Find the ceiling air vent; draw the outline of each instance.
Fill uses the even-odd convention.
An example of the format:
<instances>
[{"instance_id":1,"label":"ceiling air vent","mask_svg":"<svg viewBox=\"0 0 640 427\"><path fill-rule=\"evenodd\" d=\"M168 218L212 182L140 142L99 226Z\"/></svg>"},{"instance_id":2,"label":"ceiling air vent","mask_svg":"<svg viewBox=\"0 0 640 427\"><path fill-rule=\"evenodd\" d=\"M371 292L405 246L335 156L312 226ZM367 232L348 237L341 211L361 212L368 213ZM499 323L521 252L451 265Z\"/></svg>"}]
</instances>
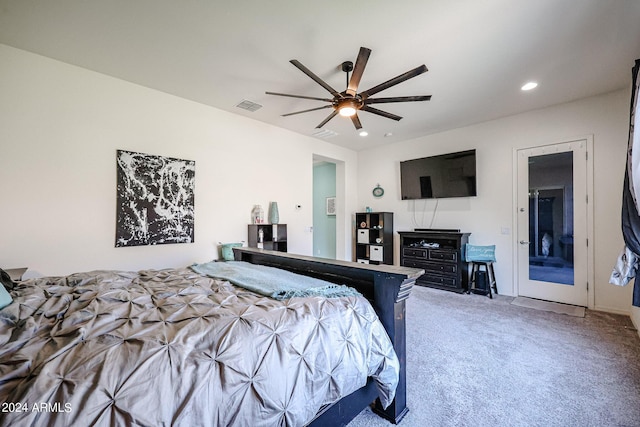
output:
<instances>
[{"instance_id":1,"label":"ceiling air vent","mask_svg":"<svg viewBox=\"0 0 640 427\"><path fill-rule=\"evenodd\" d=\"M236 105L236 107L252 112L254 112L259 109L262 108L262 105L256 103L248 100L244 100L242 101Z\"/></svg>"},{"instance_id":2,"label":"ceiling air vent","mask_svg":"<svg viewBox=\"0 0 640 427\"><path fill-rule=\"evenodd\" d=\"M312 136L319 138L326 139L334 137L338 135L339 134L335 132L330 130L323 129L319 129L312 134Z\"/></svg>"}]
</instances>

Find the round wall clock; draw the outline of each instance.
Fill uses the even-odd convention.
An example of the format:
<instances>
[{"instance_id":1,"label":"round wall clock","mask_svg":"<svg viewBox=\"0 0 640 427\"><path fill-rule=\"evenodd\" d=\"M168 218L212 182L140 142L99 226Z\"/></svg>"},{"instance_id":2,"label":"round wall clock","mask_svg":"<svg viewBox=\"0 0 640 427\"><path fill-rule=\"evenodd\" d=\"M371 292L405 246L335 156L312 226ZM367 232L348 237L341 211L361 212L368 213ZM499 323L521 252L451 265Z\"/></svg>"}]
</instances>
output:
<instances>
[{"instance_id":1,"label":"round wall clock","mask_svg":"<svg viewBox=\"0 0 640 427\"><path fill-rule=\"evenodd\" d=\"M377 186L373 189L372 193L374 197L378 198L383 196L384 194L384 190L378 183Z\"/></svg>"}]
</instances>

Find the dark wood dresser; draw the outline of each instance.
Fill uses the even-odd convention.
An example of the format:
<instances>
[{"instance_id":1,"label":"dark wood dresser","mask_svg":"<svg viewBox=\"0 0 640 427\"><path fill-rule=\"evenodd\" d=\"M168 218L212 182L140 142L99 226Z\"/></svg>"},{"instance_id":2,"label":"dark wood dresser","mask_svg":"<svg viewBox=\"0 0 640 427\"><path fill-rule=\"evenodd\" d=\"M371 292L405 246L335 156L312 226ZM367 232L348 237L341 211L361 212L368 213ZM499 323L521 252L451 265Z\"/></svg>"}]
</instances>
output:
<instances>
[{"instance_id":1,"label":"dark wood dresser","mask_svg":"<svg viewBox=\"0 0 640 427\"><path fill-rule=\"evenodd\" d=\"M471 233L465 233L454 230L438 230L416 229L418 230L400 232L400 265L404 266L424 269L425 273L416 280L416 285L425 286L462 293L468 291L468 264L464 261L463 250Z\"/></svg>"}]
</instances>

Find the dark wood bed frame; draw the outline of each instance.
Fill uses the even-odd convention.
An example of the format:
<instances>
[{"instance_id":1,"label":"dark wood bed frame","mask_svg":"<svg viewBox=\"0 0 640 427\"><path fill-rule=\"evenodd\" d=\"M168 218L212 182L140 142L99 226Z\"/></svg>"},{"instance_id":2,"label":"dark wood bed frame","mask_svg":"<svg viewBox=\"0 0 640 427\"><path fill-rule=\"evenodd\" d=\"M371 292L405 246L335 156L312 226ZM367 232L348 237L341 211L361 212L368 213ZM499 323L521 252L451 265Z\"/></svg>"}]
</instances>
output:
<instances>
[{"instance_id":1,"label":"dark wood bed frame","mask_svg":"<svg viewBox=\"0 0 640 427\"><path fill-rule=\"evenodd\" d=\"M314 427L335 426L344 426L364 409L373 403L373 411L396 425L409 412L406 403L406 360L405 301L409 296L416 279L425 272L420 269L383 265L371 265L299 255L253 248L233 248L235 259L257 264L275 267L339 284L344 284L355 288L370 301L390 338L400 362L399 382L394 400L387 409L383 409L377 397L377 390L374 383L370 378L365 386L332 405L323 408L309 425Z\"/></svg>"}]
</instances>

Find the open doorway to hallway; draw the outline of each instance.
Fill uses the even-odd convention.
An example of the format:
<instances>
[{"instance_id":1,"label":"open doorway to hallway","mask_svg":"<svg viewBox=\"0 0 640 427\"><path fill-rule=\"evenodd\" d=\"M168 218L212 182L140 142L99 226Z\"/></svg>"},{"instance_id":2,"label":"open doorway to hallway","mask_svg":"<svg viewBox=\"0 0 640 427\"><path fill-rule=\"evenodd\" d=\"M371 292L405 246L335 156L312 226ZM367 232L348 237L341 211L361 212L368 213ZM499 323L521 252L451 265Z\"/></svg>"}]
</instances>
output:
<instances>
[{"instance_id":1,"label":"open doorway to hallway","mask_svg":"<svg viewBox=\"0 0 640 427\"><path fill-rule=\"evenodd\" d=\"M336 259L336 164L328 161L314 158L313 167L313 255L319 257Z\"/></svg>"}]
</instances>

